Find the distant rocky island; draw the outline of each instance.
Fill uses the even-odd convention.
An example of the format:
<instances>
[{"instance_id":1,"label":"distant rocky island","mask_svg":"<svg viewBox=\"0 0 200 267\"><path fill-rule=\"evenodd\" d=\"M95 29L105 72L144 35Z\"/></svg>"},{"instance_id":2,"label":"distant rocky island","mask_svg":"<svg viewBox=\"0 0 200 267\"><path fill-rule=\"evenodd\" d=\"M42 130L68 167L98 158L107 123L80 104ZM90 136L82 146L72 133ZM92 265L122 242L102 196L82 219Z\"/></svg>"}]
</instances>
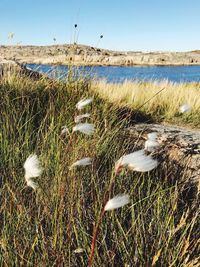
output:
<instances>
[{"instance_id":1,"label":"distant rocky island","mask_svg":"<svg viewBox=\"0 0 200 267\"><path fill-rule=\"evenodd\" d=\"M191 51L187 52L157 52L125 51L115 51L98 48L90 46L75 44L68 44L64 45L35 46L20 46L22 45L10 46L0 45L0 56L7 60L12 60L16 61L20 63L51 64L61 64L65 65L72 64L76 65L93 66L161 66L165 66L170 65L174 66L189 65L200 65L200 50Z\"/></svg>"}]
</instances>

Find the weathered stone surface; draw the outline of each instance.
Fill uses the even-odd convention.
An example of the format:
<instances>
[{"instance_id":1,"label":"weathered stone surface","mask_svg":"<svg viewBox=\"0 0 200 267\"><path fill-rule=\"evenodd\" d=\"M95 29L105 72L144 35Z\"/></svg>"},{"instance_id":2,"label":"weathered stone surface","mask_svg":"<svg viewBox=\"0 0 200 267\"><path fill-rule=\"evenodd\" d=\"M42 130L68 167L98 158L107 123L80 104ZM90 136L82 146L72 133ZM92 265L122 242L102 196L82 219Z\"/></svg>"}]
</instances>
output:
<instances>
[{"instance_id":1,"label":"weathered stone surface","mask_svg":"<svg viewBox=\"0 0 200 267\"><path fill-rule=\"evenodd\" d=\"M20 68L17 64L17 63L11 60L7 60L3 58L0 57L0 77L1 77L6 74L6 75L12 72L17 70L18 72L20 69Z\"/></svg>"},{"instance_id":2,"label":"weathered stone surface","mask_svg":"<svg viewBox=\"0 0 200 267\"><path fill-rule=\"evenodd\" d=\"M137 124L132 127L128 129L129 133L142 138L137 138L140 140L138 144L141 148L144 144L147 134L151 132L156 132L158 135L158 140L160 144L157 154L162 158L163 162L165 162L165 159L170 166L170 162L174 169L178 167L184 171L184 175L182 177L184 181L200 182L200 130L188 129L169 125L147 124Z\"/></svg>"},{"instance_id":3,"label":"weathered stone surface","mask_svg":"<svg viewBox=\"0 0 200 267\"><path fill-rule=\"evenodd\" d=\"M45 76L43 76L43 75L26 67L19 63L13 60L9 60L2 58L0 58L0 78L4 76L9 76L14 74L15 73L20 75L24 75L35 79L39 79Z\"/></svg>"},{"instance_id":4,"label":"weathered stone surface","mask_svg":"<svg viewBox=\"0 0 200 267\"><path fill-rule=\"evenodd\" d=\"M53 45L51 46L0 46L0 52L1 56L7 59L15 60L21 63L53 64L67 64L72 63L76 65L111 65L118 66L151 65L200 65L200 51L182 52L136 52L128 51L126 52L101 49L83 45Z\"/></svg>"}]
</instances>

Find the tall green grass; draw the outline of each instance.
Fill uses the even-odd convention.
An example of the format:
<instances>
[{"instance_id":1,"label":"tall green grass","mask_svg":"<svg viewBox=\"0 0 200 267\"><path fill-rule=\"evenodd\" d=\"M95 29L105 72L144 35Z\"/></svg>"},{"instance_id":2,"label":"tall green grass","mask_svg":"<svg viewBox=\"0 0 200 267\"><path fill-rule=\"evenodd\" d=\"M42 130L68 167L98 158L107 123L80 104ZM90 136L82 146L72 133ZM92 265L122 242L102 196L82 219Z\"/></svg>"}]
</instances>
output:
<instances>
[{"instance_id":1,"label":"tall green grass","mask_svg":"<svg viewBox=\"0 0 200 267\"><path fill-rule=\"evenodd\" d=\"M34 81L16 76L0 81L0 193L0 266L87 266L89 257L94 225L98 217L103 204L103 197L109 185L115 162L124 154L138 149L137 141L125 129L130 125L129 114L124 114L115 106L102 99L91 90L91 84L83 80L62 82L45 80ZM156 170L144 174L125 171L116 177L110 196L111 197L121 193L129 193L132 203L120 209L106 213L100 226L93 266L198 266L198 238L199 230L198 217L199 213L197 192L195 186L178 182L183 181L185 170L173 169L171 165L162 158L160 165ZM74 125L74 116L78 114L75 105L81 98L94 95L94 102L84 109L92 114L90 121L96 125L96 133L91 137L75 132L70 140L68 136L61 136L61 127L66 124L71 130ZM36 191L26 186L23 167L24 162L31 153L36 153L40 158L44 171L41 177L36 179L41 187ZM75 161L88 155L94 159L93 165L70 170L69 166Z\"/></svg>"}]
</instances>

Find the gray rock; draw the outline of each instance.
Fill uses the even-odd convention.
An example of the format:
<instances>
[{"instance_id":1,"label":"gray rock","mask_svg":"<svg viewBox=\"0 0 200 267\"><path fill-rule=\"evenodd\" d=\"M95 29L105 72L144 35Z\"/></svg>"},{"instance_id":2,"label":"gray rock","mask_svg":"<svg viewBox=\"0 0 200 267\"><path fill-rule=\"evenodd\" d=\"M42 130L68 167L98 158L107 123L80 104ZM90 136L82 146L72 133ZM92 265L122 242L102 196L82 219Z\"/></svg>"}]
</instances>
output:
<instances>
[{"instance_id":1,"label":"gray rock","mask_svg":"<svg viewBox=\"0 0 200 267\"><path fill-rule=\"evenodd\" d=\"M170 161L173 168L180 168L184 174L181 179L184 181L200 182L200 130L190 129L169 125L147 124L137 124L132 127L128 129L129 133L142 138L138 144L141 149L148 133L152 132L156 132L158 135L158 140L160 144L160 148L157 153L162 159L164 163L166 161L170 166Z\"/></svg>"},{"instance_id":2,"label":"gray rock","mask_svg":"<svg viewBox=\"0 0 200 267\"><path fill-rule=\"evenodd\" d=\"M5 58L0 58L0 78L7 76L13 75L15 73L18 75L22 76L26 76L31 78L36 79L36 80L41 78L45 76L43 75L38 72L32 70L28 68L22 64L18 63L17 61L4 59Z\"/></svg>"},{"instance_id":3,"label":"gray rock","mask_svg":"<svg viewBox=\"0 0 200 267\"><path fill-rule=\"evenodd\" d=\"M0 46L0 53L3 57L11 60L16 59L21 63L55 64L69 64L71 58L73 58L73 63L79 65L113 65L117 66L122 65L163 65L200 65L200 51L182 52L150 52L146 53L137 51L136 52L132 51L125 52L121 51L115 51L103 49L96 48L84 45L80 45L76 44L69 45L65 45L39 46ZM78 57L81 55L85 56L82 58Z\"/></svg>"}]
</instances>

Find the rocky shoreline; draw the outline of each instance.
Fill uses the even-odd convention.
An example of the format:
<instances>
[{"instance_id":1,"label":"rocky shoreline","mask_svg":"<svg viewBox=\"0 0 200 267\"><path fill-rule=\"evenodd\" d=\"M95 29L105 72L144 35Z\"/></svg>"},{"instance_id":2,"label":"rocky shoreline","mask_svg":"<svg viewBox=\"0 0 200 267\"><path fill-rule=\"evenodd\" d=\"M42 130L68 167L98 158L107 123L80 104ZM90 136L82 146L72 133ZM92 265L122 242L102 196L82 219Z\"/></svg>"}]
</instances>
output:
<instances>
[{"instance_id":1,"label":"rocky shoreline","mask_svg":"<svg viewBox=\"0 0 200 267\"><path fill-rule=\"evenodd\" d=\"M0 57L0 80L4 77L9 77L13 75L14 74L22 76L29 77L35 80L38 80L45 77L45 78L49 78L47 76L31 69L18 62L14 60L8 60Z\"/></svg>"},{"instance_id":2,"label":"rocky shoreline","mask_svg":"<svg viewBox=\"0 0 200 267\"><path fill-rule=\"evenodd\" d=\"M8 46L0 45L0 56L7 60L12 60L16 61L20 63L27 63L60 65L61 64L66 65L71 64L75 65L92 66L177 66L200 65L200 50L193 51L187 52L151 52L115 51L97 48L89 46L83 45L76 45L78 44L68 45L64 45L38 46Z\"/></svg>"}]
</instances>

